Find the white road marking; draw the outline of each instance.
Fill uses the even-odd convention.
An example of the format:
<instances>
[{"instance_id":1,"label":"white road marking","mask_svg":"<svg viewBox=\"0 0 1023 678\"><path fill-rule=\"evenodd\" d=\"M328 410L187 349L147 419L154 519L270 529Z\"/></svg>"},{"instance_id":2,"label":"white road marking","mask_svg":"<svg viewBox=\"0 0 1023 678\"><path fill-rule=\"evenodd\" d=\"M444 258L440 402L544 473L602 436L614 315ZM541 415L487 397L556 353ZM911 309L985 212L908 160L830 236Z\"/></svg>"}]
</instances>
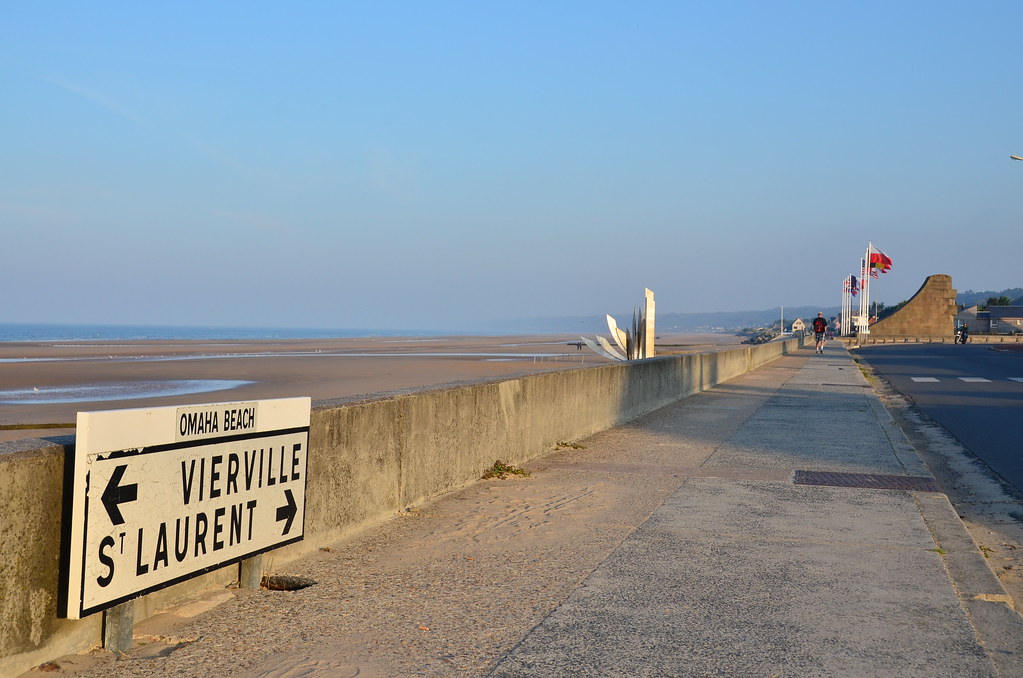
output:
<instances>
[{"instance_id":1,"label":"white road marking","mask_svg":"<svg viewBox=\"0 0 1023 678\"><path fill-rule=\"evenodd\" d=\"M989 383L993 380L981 377L958 377L959 380L969 383ZM920 383L940 383L941 379L933 377L909 377L913 382ZM1008 380L1023 383L1023 377L1007 377Z\"/></svg>"}]
</instances>

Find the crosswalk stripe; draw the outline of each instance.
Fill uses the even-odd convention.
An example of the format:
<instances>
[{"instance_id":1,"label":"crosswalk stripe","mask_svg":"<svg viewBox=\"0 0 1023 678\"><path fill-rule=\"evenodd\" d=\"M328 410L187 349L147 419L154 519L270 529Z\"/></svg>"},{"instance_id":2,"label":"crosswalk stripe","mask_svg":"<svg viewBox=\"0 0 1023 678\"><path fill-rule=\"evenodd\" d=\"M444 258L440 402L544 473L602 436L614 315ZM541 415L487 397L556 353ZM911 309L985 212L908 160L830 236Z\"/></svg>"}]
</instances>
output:
<instances>
[{"instance_id":1,"label":"crosswalk stripe","mask_svg":"<svg viewBox=\"0 0 1023 678\"><path fill-rule=\"evenodd\" d=\"M987 378L979 377L956 377L961 381L969 383L989 383L993 381ZM933 377L909 377L913 382L920 383L940 383L941 379ZM1008 380L1023 383L1023 377L1007 377ZM948 377L948 379L953 379L952 377Z\"/></svg>"}]
</instances>

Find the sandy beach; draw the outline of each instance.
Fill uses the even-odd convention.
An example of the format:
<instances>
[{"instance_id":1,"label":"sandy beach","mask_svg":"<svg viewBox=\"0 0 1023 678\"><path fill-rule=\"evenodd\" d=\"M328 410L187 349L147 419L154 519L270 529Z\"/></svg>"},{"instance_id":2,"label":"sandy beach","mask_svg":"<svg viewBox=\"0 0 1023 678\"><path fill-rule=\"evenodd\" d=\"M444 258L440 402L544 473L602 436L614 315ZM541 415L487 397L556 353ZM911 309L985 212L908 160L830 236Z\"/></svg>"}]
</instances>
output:
<instances>
[{"instance_id":1,"label":"sandy beach","mask_svg":"<svg viewBox=\"0 0 1023 678\"><path fill-rule=\"evenodd\" d=\"M0 441L73 433L76 412L302 396L311 397L314 401L361 398L437 386L605 364L608 360L575 345L578 335L530 335L522 336L456 336L448 337L301 339L288 340L0 342ZM707 351L736 345L741 338L715 333L658 336L659 354Z\"/></svg>"}]
</instances>

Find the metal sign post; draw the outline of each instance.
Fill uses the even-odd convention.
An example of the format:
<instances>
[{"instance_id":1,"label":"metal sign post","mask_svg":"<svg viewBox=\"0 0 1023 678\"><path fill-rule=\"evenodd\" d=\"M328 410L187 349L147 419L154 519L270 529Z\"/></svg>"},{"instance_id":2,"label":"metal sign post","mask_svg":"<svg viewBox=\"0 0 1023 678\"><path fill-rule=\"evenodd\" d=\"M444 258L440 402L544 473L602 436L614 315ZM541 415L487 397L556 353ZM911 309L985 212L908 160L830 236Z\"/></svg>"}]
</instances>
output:
<instances>
[{"instance_id":1,"label":"metal sign post","mask_svg":"<svg viewBox=\"0 0 1023 678\"><path fill-rule=\"evenodd\" d=\"M310 402L309 397L259 401L79 413L68 511L70 528L65 550L64 614L70 618L80 618L203 573L303 538Z\"/></svg>"}]
</instances>

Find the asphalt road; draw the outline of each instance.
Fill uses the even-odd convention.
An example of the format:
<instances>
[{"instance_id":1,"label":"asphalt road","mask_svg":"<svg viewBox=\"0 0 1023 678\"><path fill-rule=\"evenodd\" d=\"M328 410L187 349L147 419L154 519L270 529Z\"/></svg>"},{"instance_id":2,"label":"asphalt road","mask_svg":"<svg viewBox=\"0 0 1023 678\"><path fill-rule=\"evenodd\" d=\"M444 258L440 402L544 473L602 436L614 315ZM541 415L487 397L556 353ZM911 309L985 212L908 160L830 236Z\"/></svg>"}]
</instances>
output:
<instances>
[{"instance_id":1,"label":"asphalt road","mask_svg":"<svg viewBox=\"0 0 1023 678\"><path fill-rule=\"evenodd\" d=\"M871 346L857 349L855 353L860 356L891 384L894 389L907 396L924 412L947 429L962 443L1023 494L1023 352L997 349L986 344L898 344Z\"/></svg>"}]
</instances>

